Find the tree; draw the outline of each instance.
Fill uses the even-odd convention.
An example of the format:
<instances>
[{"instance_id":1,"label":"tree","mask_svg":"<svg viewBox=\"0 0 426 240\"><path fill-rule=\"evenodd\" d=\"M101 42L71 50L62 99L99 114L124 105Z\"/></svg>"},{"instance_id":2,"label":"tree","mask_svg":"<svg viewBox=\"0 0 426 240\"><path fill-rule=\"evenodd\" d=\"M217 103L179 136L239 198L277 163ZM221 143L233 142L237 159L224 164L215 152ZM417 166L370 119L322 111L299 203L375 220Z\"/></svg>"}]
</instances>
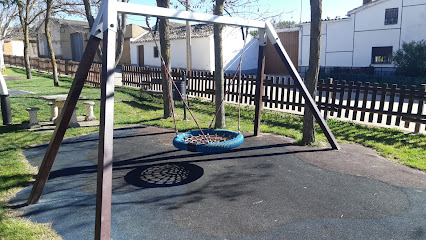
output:
<instances>
[{"instance_id":1,"label":"tree","mask_svg":"<svg viewBox=\"0 0 426 240\"><path fill-rule=\"evenodd\" d=\"M58 75L57 66L55 56L53 49L52 41L49 27L49 23L53 5L53 0L46 0L46 9L45 28L45 34L47 42L48 49L51 61L51 63L53 71L53 76L54 86L59 86Z\"/></svg>"},{"instance_id":2,"label":"tree","mask_svg":"<svg viewBox=\"0 0 426 240\"><path fill-rule=\"evenodd\" d=\"M310 50L309 65L307 75L305 79L305 84L311 96L315 99L316 94L316 90L320 65L321 27L322 0L310 0L311 8L311 19L310 42ZM303 133L302 144L311 144L315 142L315 120L313 114L306 103L304 109L303 129Z\"/></svg>"},{"instance_id":3,"label":"tree","mask_svg":"<svg viewBox=\"0 0 426 240\"><path fill-rule=\"evenodd\" d=\"M273 22L274 28L279 29L288 28L297 27L300 25L294 21L279 21L277 22Z\"/></svg>"},{"instance_id":4,"label":"tree","mask_svg":"<svg viewBox=\"0 0 426 240\"><path fill-rule=\"evenodd\" d=\"M215 0L215 3L213 7L213 14L218 15L223 15L224 11L231 16L236 16L244 18L256 19L263 20L269 18L276 18L282 15L283 11L272 11L266 7L265 11L259 11L261 5L264 10L268 2L266 1L262 2L258 0L231 1L227 0ZM215 69L215 88L216 110L218 113L215 124L215 128L222 128L226 126L225 117L225 107L221 102L224 96L224 72L222 47L222 31L223 25L219 24L213 24L214 28L214 33ZM207 13L211 5L211 1L203 0L198 0L198 2L192 5L193 10L205 9ZM177 0L181 5L185 5L186 1L184 0Z\"/></svg>"},{"instance_id":5,"label":"tree","mask_svg":"<svg viewBox=\"0 0 426 240\"><path fill-rule=\"evenodd\" d=\"M223 66L222 41L222 33L223 25L214 23L214 41L215 63L215 72L214 76L215 80L216 112L218 112L215 123L215 128L222 128L226 126L225 119L225 106L221 102L224 96L224 70ZM214 7L214 14L222 16L224 9L224 0L216 0L216 3Z\"/></svg>"},{"instance_id":6,"label":"tree","mask_svg":"<svg viewBox=\"0 0 426 240\"><path fill-rule=\"evenodd\" d=\"M81 5L82 5L80 0L45 0L46 6L46 13L44 21L45 31L46 40L52 67L53 71L54 86L59 86L57 66L56 61L55 54L53 48L52 39L50 31L50 27L49 24L52 16L54 16L59 13L60 15L65 13L69 16L70 15L82 15L82 9Z\"/></svg>"},{"instance_id":7,"label":"tree","mask_svg":"<svg viewBox=\"0 0 426 240\"><path fill-rule=\"evenodd\" d=\"M166 75L164 67L171 73L171 60L170 43L170 39L169 34L170 36L169 20L166 18L159 18L159 32L160 42L161 54L163 58L165 66L163 67L161 69L162 77L163 99L164 113L162 117L167 118L172 116L173 101L170 97L172 89L172 81ZM157 0L157 6L159 7L170 8L170 0ZM170 95L169 93L170 90ZM163 62L162 65L163 66Z\"/></svg>"},{"instance_id":8,"label":"tree","mask_svg":"<svg viewBox=\"0 0 426 240\"><path fill-rule=\"evenodd\" d=\"M15 5L11 5L6 3L0 3L0 71L2 71L5 69L4 60L4 56L3 47L4 41L10 34L11 33L10 28L10 24L12 23L16 16L17 9Z\"/></svg>"},{"instance_id":9,"label":"tree","mask_svg":"<svg viewBox=\"0 0 426 240\"><path fill-rule=\"evenodd\" d=\"M403 76L414 77L426 77L426 40L422 40L417 42L413 41L408 43L404 42L402 45L402 48L395 52L394 55L393 60L395 64L397 72Z\"/></svg>"},{"instance_id":10,"label":"tree","mask_svg":"<svg viewBox=\"0 0 426 240\"><path fill-rule=\"evenodd\" d=\"M127 15L123 13L117 15L117 38L118 38L116 50L116 58L115 67L118 65L121 58L123 52L124 38L125 33L126 29L126 23ZM89 0L83 0L84 10L86 18L89 24L89 28L92 29L94 24L95 19L92 13L92 6L94 6L99 7L101 2L102 1L97 1L93 3ZM102 59L102 50L101 46L99 46L97 52L99 59ZM127 0L123 0L121 1L126 3L129 1Z\"/></svg>"},{"instance_id":11,"label":"tree","mask_svg":"<svg viewBox=\"0 0 426 240\"><path fill-rule=\"evenodd\" d=\"M45 10L40 6L38 0L24 0L20 1L16 1L18 9L19 18L24 34L24 59L26 74L27 79L31 79L32 77L30 65L29 52L29 36L30 26L39 16L43 14Z\"/></svg>"}]
</instances>

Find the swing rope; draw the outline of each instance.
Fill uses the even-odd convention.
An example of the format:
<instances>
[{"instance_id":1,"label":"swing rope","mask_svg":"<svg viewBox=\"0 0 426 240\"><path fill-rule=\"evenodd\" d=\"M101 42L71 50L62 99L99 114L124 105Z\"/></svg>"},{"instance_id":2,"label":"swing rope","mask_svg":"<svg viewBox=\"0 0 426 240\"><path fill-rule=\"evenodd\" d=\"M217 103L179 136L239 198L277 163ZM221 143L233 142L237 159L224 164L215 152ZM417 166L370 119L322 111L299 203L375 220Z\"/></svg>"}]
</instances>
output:
<instances>
[{"instance_id":1,"label":"swing rope","mask_svg":"<svg viewBox=\"0 0 426 240\"><path fill-rule=\"evenodd\" d=\"M168 73L166 65L162 56L161 51L159 51L160 58L161 60L161 64L163 67L165 71L165 75L167 88L169 97L169 103L171 107L174 123L176 136L177 134L178 136L178 131L177 126L174 109L174 105L172 101L173 101L171 96L170 87L168 81ZM155 31L153 32L150 26L150 18L147 17L146 19L146 23L149 29L152 36L157 49L160 49L156 40L155 39L155 33L156 35L159 19L160 18L157 18L155 26Z\"/></svg>"},{"instance_id":2,"label":"swing rope","mask_svg":"<svg viewBox=\"0 0 426 240\"><path fill-rule=\"evenodd\" d=\"M159 55L160 57L161 63L165 72L165 76L167 84L167 88L170 101L170 104L172 108L173 117L175 128L176 135L178 136L178 131L177 127L175 114L174 110L174 106L172 100L170 88L168 83L170 78L172 83L177 91L180 97L186 108L189 112L200 131L203 136L207 142L208 143L209 141L207 137L204 133L195 117L189 107L178 88L166 66L165 62L161 53L161 51L159 51ZM149 19L147 16L146 21L146 23L152 36L157 49L159 49L157 41L151 27L150 26ZM158 21L159 19L157 18L155 30L155 32L157 31Z\"/></svg>"},{"instance_id":3,"label":"swing rope","mask_svg":"<svg viewBox=\"0 0 426 240\"><path fill-rule=\"evenodd\" d=\"M172 110L173 117L176 135L178 136L178 132L173 102L171 95L170 87L168 83L170 78L170 80L178 93L187 110L188 110L190 114L200 131L207 143L209 143L209 139L207 137L204 133L199 124L188 105L178 88L174 81L172 76L167 68L163 57L160 50L159 52L160 60L162 65L165 72L165 79L167 83L167 87L170 103ZM210 129L214 120L219 112L219 111L223 104L227 94L229 93L231 84L233 84L236 77L237 73L239 73L238 87L238 101L239 105L238 124L238 131L241 132L240 122L241 114L241 93L242 95L241 86L241 67L244 53L246 45L246 41L248 32L248 27L246 31L246 35L244 35L244 30L242 26L241 29L244 41L244 44L240 58L239 64L234 75L229 84L226 92L224 96L221 101L221 103L209 126L209 130ZM152 36L157 49L159 48L155 35L157 31L158 24L159 18L157 18L155 29L155 33L153 32L149 22L150 18L148 16L146 19L146 23Z\"/></svg>"},{"instance_id":4,"label":"swing rope","mask_svg":"<svg viewBox=\"0 0 426 240\"><path fill-rule=\"evenodd\" d=\"M241 53L239 64L233 77L229 83L227 89L215 114L209 125L209 129L211 129L212 125L218 114L230 90L230 86L233 85L234 81L238 72L239 76L237 87L239 111L238 116L238 131L241 132L240 120L241 118L241 100L242 96L241 85L241 72L243 57L245 50L247 38L248 31L248 27L246 30L246 35L244 34L244 30L242 26L241 28L242 34L244 42L244 44L242 50L242 55Z\"/></svg>"},{"instance_id":5,"label":"swing rope","mask_svg":"<svg viewBox=\"0 0 426 240\"><path fill-rule=\"evenodd\" d=\"M248 28L246 28L246 35L244 35L244 31L243 27L241 27L242 35L244 41L243 52L240 59L239 68L239 72L238 91L238 102L239 106L238 117L238 132L241 132L241 103L242 95L241 72L243 57L247 39L248 33Z\"/></svg>"}]
</instances>

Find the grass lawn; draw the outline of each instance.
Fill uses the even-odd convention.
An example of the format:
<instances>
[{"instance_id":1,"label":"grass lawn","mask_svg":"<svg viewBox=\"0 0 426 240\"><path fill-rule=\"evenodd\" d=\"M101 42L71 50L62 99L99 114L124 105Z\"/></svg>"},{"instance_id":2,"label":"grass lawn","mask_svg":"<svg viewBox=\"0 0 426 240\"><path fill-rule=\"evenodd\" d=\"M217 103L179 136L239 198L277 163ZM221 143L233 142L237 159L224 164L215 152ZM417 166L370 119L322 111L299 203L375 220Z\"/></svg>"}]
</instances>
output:
<instances>
[{"instance_id":1,"label":"grass lawn","mask_svg":"<svg viewBox=\"0 0 426 240\"><path fill-rule=\"evenodd\" d=\"M20 124L27 122L29 118L26 107L40 107L39 120L48 120L50 116L50 109L45 100L38 99L40 95L55 94L67 94L71 85L71 79L66 77L60 77L60 87L53 87L53 81L48 74L34 73L31 80L22 79L6 81L8 88L12 90L22 90L34 93L25 95L15 95L10 97L14 126L0 126L0 239L61 239L47 224L32 224L29 220L18 217L19 213L11 211L7 206L7 201L13 197L16 192L32 183L37 170L29 165L22 153L26 148L49 141L52 133L42 133L30 132L21 128ZM339 142L357 143L374 149L381 155L405 165L426 171L426 135L408 134L398 130L372 127L329 119L328 123ZM163 119L162 100L160 96L146 93L140 94L137 89L117 87L115 93L115 128L132 125L149 125L167 128L174 128L173 118ZM281 113L265 110L262 114L261 131L271 133L289 136L299 142L302 136L302 117L290 114ZM202 127L207 128L214 114L214 104L196 99L191 101L191 108ZM242 110L241 117L241 125L242 131L253 131L254 108L245 106ZM237 130L238 124L238 108L232 105L226 105L226 112L227 129ZM183 115L182 104L177 104L176 111L178 128L181 132L198 128L193 121L182 121ZM84 87L82 94L90 100L95 101L95 114L99 119L99 106L100 90L92 87ZM97 127L68 129L65 138L99 131ZM7 75L12 76L25 76L24 69L8 68ZM318 144L322 144L327 140L318 126L317 133ZM84 115L84 106L79 101L77 115Z\"/></svg>"}]
</instances>

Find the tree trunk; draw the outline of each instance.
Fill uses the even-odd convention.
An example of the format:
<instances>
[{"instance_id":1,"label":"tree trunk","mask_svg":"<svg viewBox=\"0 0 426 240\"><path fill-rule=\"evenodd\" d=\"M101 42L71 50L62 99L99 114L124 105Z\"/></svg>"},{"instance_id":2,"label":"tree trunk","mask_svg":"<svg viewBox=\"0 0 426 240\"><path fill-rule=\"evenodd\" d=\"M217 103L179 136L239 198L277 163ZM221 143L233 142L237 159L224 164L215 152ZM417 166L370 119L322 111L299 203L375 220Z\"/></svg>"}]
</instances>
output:
<instances>
[{"instance_id":1,"label":"tree trunk","mask_svg":"<svg viewBox=\"0 0 426 240\"><path fill-rule=\"evenodd\" d=\"M9 32L9 28L12 21L14 21L17 8L16 6L11 6L7 7L3 5L3 13L0 18L0 23L1 21L2 26L0 26L0 69L4 75L4 71L6 70L4 60L4 47L3 49L4 40L8 37L6 37Z\"/></svg>"},{"instance_id":2,"label":"tree trunk","mask_svg":"<svg viewBox=\"0 0 426 240\"><path fill-rule=\"evenodd\" d=\"M310 50L309 65L307 75L305 78L305 84L311 96L315 99L316 93L316 89L317 85L320 66L321 26L322 0L310 0L311 6L311 19L310 42ZM303 125L303 133L302 144L311 144L315 142L315 120L313 114L305 103Z\"/></svg>"},{"instance_id":3,"label":"tree trunk","mask_svg":"<svg viewBox=\"0 0 426 240\"><path fill-rule=\"evenodd\" d=\"M94 20L95 20L92 14L91 5L91 4L90 0L83 0L83 2L85 10L85 15L89 25L90 31L92 30L94 24ZM102 58L102 49L101 45L99 45L96 52L99 60L103 59Z\"/></svg>"},{"instance_id":4,"label":"tree trunk","mask_svg":"<svg viewBox=\"0 0 426 240\"><path fill-rule=\"evenodd\" d=\"M170 59L171 61L170 43L170 39L169 35L170 31L169 26L169 20L165 18L159 18L159 30L160 42L161 54L163 58L165 65L169 72L171 72L171 66ZM173 100L171 100L172 90L172 81L167 77L163 65L161 68L162 78L163 98L164 114L164 118L168 118L172 116ZM157 0L157 6L159 7L170 8L170 0Z\"/></svg>"},{"instance_id":5,"label":"tree trunk","mask_svg":"<svg viewBox=\"0 0 426 240\"><path fill-rule=\"evenodd\" d=\"M24 62L25 66L26 74L27 79L31 79L32 77L31 69L30 65L29 42L29 28L28 24L25 24L25 22L23 27L24 29Z\"/></svg>"},{"instance_id":6,"label":"tree trunk","mask_svg":"<svg viewBox=\"0 0 426 240\"><path fill-rule=\"evenodd\" d=\"M117 39L118 37L116 52L116 58L115 67L117 66L121 58L123 50L126 21L126 14L121 14L121 21L119 17L117 17L118 28L117 29ZM91 1L89 0L83 0L83 4L85 9L85 15L87 20L89 24L89 28L91 29L93 28L94 20L95 20L92 14L91 5ZM99 44L97 51L97 55L99 59L102 59L102 49L100 45ZM122 0L122 2L128 2L128 0Z\"/></svg>"},{"instance_id":7,"label":"tree trunk","mask_svg":"<svg viewBox=\"0 0 426 240\"><path fill-rule=\"evenodd\" d=\"M57 66L55 56L55 54L53 50L52 40L50 32L49 25L50 15L53 3L53 0L47 0L47 6L45 24L45 32L48 48L49 53L51 61L53 76L54 87L55 86L59 86L58 75Z\"/></svg>"},{"instance_id":8,"label":"tree trunk","mask_svg":"<svg viewBox=\"0 0 426 240\"><path fill-rule=\"evenodd\" d=\"M0 40L0 71L2 71L2 73L5 69L4 56L4 52L3 48L4 40Z\"/></svg>"},{"instance_id":9,"label":"tree trunk","mask_svg":"<svg viewBox=\"0 0 426 240\"><path fill-rule=\"evenodd\" d=\"M219 111L217 117L216 116L215 128L224 128L226 124L225 121L225 107L223 103L221 106L221 102L224 96L224 70L223 65L222 42L222 34L223 24L214 24L214 40L215 62L215 75L214 73L215 81L215 96L216 111L220 110ZM214 14L222 16L224 9L224 0L216 0L216 2L214 10Z\"/></svg>"},{"instance_id":10,"label":"tree trunk","mask_svg":"<svg viewBox=\"0 0 426 240\"><path fill-rule=\"evenodd\" d=\"M126 25L127 15L123 13L121 15L121 19L120 19L117 14L117 21L118 25L117 32L118 34L116 54L116 59L115 66L117 66L118 65L123 53L124 41L125 41ZM128 0L122 0L122 2L128 2Z\"/></svg>"}]
</instances>

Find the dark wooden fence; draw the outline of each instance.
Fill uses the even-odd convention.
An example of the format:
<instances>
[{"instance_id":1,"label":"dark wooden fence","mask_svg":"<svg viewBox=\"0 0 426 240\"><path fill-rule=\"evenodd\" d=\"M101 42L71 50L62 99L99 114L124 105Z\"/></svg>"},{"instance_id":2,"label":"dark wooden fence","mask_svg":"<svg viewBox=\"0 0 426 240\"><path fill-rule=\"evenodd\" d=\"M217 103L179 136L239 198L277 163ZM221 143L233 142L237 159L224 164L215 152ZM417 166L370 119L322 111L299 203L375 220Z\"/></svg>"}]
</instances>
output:
<instances>
[{"instance_id":1,"label":"dark wooden fence","mask_svg":"<svg viewBox=\"0 0 426 240\"><path fill-rule=\"evenodd\" d=\"M360 122L398 127L416 132L424 131L424 127L426 123L426 84L422 84L422 89L412 87L383 84L358 83L328 79L319 81L316 101L320 109L326 118L330 117ZM304 100L293 80L287 77L273 77L267 76L264 83L264 95L263 99L265 108L276 110L281 110L294 113L304 113ZM124 86L141 87L154 91L162 91L160 68L153 68L130 66L122 66L122 81ZM188 92L190 96L206 98L212 100L214 96L214 73L193 71L187 78L188 86ZM242 75L242 104L254 105L255 86L256 76L252 75ZM231 84L232 75L225 74L225 84L229 89L229 93L225 99L229 102L237 103L237 79ZM175 80L181 78L181 73L175 69L172 74Z\"/></svg>"},{"instance_id":2,"label":"dark wooden fence","mask_svg":"<svg viewBox=\"0 0 426 240\"><path fill-rule=\"evenodd\" d=\"M68 60L56 60L58 72L59 75L66 75L72 77L74 77L78 67L79 62L72 61ZM41 72L52 73L52 69L51 62L50 58L39 58L33 57L35 58L30 58L30 63L31 69L36 70ZM102 64L97 63L93 63L89 72L88 76L86 80L86 84L97 87L100 87L101 77L101 72ZM4 55L5 64L13 66L25 68L24 60L24 57L18 56Z\"/></svg>"},{"instance_id":3,"label":"dark wooden fence","mask_svg":"<svg viewBox=\"0 0 426 240\"><path fill-rule=\"evenodd\" d=\"M399 87L395 84L390 85L386 84L351 82L328 79L319 81L316 99L319 108L326 118L330 117L359 122L397 127L416 132L425 132L426 118L426 82L420 89L414 85L408 87L404 85ZM293 80L287 77L273 77L267 76L264 83L264 95L263 99L265 108L301 114L304 110L304 100ZM139 67L122 65L122 85L160 92L162 91L161 78L161 72L159 68ZM189 96L204 98L214 100L214 73L193 71L187 78ZM242 75L242 96L241 103L249 105L254 105L256 75ZM233 80L233 75L225 74L225 86L229 89L229 93L226 97L227 102L234 103L238 102L237 79ZM74 77L79 63L71 61L57 60L59 74ZM87 79L86 83L93 86L99 87L101 78L101 64L93 63ZM31 68L45 72L51 72L50 59L42 58L31 58ZM13 66L24 67L23 57L5 55L5 63ZM178 70L172 70L172 76L174 80L181 80L182 73Z\"/></svg>"}]
</instances>

